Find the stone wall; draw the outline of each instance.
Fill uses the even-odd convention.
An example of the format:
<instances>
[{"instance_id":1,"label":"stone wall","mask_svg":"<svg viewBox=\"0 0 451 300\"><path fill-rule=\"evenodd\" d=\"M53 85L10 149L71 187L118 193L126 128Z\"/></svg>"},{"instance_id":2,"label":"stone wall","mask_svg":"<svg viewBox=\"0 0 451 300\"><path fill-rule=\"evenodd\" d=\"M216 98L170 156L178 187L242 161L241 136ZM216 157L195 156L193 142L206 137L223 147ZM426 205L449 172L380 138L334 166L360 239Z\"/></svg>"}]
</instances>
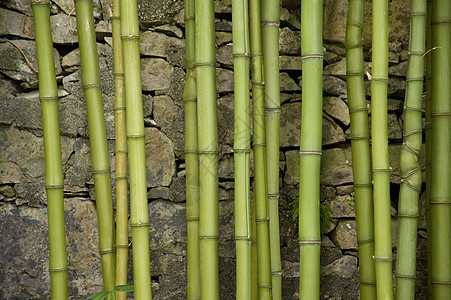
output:
<instances>
[{"instance_id":1,"label":"stone wall","mask_svg":"<svg viewBox=\"0 0 451 300\"><path fill-rule=\"evenodd\" d=\"M44 182L44 158L41 114L37 88L36 59L32 13L28 0L2 0L0 6L0 133L0 299L47 299L49 294L47 216ZM142 33L140 43L144 113L146 132L146 161L150 224L151 268L154 299L183 299L186 294L186 255L184 141L182 89L185 75L183 0L140 1L139 12ZM347 0L325 0L324 67L323 152L321 184L322 198L331 208L332 221L322 239L321 257L321 299L358 299L358 263L352 179L349 116L346 92L344 46ZM94 189L91 175L87 123L80 77L80 62L72 0L54 0L52 6L52 22L55 58L60 100L59 106L62 142L67 243L69 270L69 293L72 299L81 299L102 289L96 222ZM299 1L282 0L280 38L281 125L280 144L280 225L284 299L297 299L299 270L298 227L292 216L293 202L297 197L299 176L298 150L300 135L301 96L300 19ZM220 291L221 299L233 299L235 287L235 263L233 205L233 97L231 0L215 1L216 20L218 125L220 146L219 177L220 237L219 241ZM390 77L388 91L388 117L390 162L393 169L391 179L393 244L396 255L396 211L400 179L398 163L402 136L402 110L407 62L408 36L408 1L394 0L390 2ZM94 0L94 8L105 115L112 168L114 172L114 90L111 30L111 0ZM417 291L418 299L425 298L425 220L423 212L419 231ZM364 29L365 68L371 73L371 31L369 22ZM370 22L371 1L366 0L366 21ZM365 81L368 103L370 99L369 81Z\"/></svg>"}]
</instances>

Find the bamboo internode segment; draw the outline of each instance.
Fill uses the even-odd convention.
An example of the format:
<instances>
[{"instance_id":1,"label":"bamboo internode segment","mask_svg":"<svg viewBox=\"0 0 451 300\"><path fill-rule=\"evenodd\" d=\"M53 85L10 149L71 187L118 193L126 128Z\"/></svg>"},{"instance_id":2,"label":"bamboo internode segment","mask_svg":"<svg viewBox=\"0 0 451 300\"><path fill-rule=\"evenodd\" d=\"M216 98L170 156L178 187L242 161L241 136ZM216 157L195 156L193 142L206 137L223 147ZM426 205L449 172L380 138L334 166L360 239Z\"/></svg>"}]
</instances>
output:
<instances>
[{"instance_id":1,"label":"bamboo internode segment","mask_svg":"<svg viewBox=\"0 0 451 300\"><path fill-rule=\"evenodd\" d=\"M51 299L55 300L62 299L67 299L67 266L63 192L64 180L62 166L62 162L58 108L58 95L54 59L53 44L51 32L50 13L50 2L43 0L32 0L31 2L35 26L35 36L38 68L39 90L39 97L41 101L41 106L43 122L44 147L45 159L45 186L47 198L49 243L49 267L51 286Z\"/></svg>"},{"instance_id":2,"label":"bamboo internode segment","mask_svg":"<svg viewBox=\"0 0 451 300\"><path fill-rule=\"evenodd\" d=\"M432 299L449 299L451 292L451 207L451 158L450 154L451 144L450 132L451 124L451 87L449 78L451 70L451 2L446 0L433 0L432 7L431 25L432 45L435 49L431 52L432 68L432 94L430 112L432 124L432 131L431 148L432 152L431 165L430 209L431 227L431 244L432 257L431 273Z\"/></svg>"},{"instance_id":3,"label":"bamboo internode segment","mask_svg":"<svg viewBox=\"0 0 451 300\"><path fill-rule=\"evenodd\" d=\"M323 0L302 0L301 5L301 37L302 67L302 107L300 153L299 214L300 279L300 287L299 291L300 299L319 299L320 295L320 242L321 238L320 225L320 173L322 138L322 96L323 52L322 34L323 22Z\"/></svg>"},{"instance_id":4,"label":"bamboo internode segment","mask_svg":"<svg viewBox=\"0 0 451 300\"><path fill-rule=\"evenodd\" d=\"M347 20L346 35L346 49L347 65L346 69L348 98L351 128L351 137L353 178L355 197L355 207L357 231L357 241L359 253L360 283L360 295L362 299L376 299L376 283L374 262L372 258L374 251L374 236L373 213L372 190L372 180L368 120L368 107L366 103L364 84L364 73L362 36L364 13L364 1L354 0L350 0Z\"/></svg>"}]
</instances>

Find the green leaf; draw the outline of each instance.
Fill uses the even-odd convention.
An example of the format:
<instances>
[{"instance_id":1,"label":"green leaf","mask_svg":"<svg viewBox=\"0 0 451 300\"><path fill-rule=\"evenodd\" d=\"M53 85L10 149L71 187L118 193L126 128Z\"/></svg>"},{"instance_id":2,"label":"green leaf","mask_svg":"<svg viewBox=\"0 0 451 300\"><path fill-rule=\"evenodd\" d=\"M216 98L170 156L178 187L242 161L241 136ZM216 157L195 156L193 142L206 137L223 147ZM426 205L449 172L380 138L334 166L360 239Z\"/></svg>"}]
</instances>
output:
<instances>
[{"instance_id":1,"label":"green leaf","mask_svg":"<svg viewBox=\"0 0 451 300\"><path fill-rule=\"evenodd\" d=\"M109 291L101 291L103 292L99 292L88 297L87 299L98 300L102 300L111 292Z\"/></svg>"},{"instance_id":2,"label":"green leaf","mask_svg":"<svg viewBox=\"0 0 451 300\"><path fill-rule=\"evenodd\" d=\"M133 292L134 290L134 289L133 285L121 285L114 287L113 291L129 292Z\"/></svg>"}]
</instances>

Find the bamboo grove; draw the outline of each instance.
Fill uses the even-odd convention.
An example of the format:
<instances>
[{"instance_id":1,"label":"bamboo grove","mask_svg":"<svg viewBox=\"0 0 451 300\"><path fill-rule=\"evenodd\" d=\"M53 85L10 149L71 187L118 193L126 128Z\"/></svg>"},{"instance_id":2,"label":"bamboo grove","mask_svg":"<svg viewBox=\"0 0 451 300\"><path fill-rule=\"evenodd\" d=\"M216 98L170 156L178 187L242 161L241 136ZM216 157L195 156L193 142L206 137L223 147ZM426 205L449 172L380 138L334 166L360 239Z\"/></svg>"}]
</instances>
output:
<instances>
[{"instance_id":1,"label":"bamboo grove","mask_svg":"<svg viewBox=\"0 0 451 300\"><path fill-rule=\"evenodd\" d=\"M390 167L388 153L387 102L389 54L389 0L372 0L372 45L362 45L365 0L349 0L345 39L347 96L351 126L351 148L360 277L360 299L394 299L392 278L394 274L397 299L415 299L417 236L421 192L426 192L427 222L428 299L449 299L451 292L451 186L450 137L451 2L447 0L411 0L409 50L403 118L403 137L400 159L400 191L397 217L399 221L395 275L392 271L393 260L391 217ZM233 71L234 77L234 207L236 266L236 299L282 299L283 274L280 250L279 201L284 201L279 194L279 140L280 136L279 29L279 0L232 0ZM134 297L139 300L152 298L151 283L145 144L140 66L138 8L136 0L114 0L111 14L114 60L115 96L115 160L116 206L114 211L109 159L94 27L92 0L75 0L83 90L86 104L99 233L99 251L102 269L103 291L97 297L113 294L116 299L126 299L127 273L128 249L132 248ZM213 0L184 0L184 10L186 75L183 90L185 137L187 252L187 299L220 300L218 167L219 153L215 56L215 17ZM320 248L321 244L320 209L323 109L323 25L323 0L301 0L302 111L298 112L301 123L299 155L299 235L292 237L299 245L299 299L320 299ZM50 2L46 0L31 0L35 25L45 152L45 188L47 194L51 291L51 299L67 299L67 269L63 200L63 179L58 114L58 98L50 24ZM372 67L366 75L371 84L371 99L365 93L364 46L372 48ZM420 155L426 155L426 185L422 184ZM127 234L130 225L132 244ZM421 153L423 141L427 153ZM371 101L371 111L367 106L367 99Z\"/></svg>"}]
</instances>

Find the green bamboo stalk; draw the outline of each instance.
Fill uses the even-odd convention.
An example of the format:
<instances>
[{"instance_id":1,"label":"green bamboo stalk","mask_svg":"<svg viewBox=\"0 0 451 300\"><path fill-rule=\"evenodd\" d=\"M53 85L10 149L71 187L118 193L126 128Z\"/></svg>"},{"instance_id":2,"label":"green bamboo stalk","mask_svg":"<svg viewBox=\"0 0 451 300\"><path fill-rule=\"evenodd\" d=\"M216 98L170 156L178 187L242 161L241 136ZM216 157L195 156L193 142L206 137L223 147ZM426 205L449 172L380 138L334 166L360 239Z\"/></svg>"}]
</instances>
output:
<instances>
[{"instance_id":1,"label":"green bamboo stalk","mask_svg":"<svg viewBox=\"0 0 451 300\"><path fill-rule=\"evenodd\" d=\"M266 108L265 125L267 145L267 173L269 218L270 244L271 267L272 279L272 296L274 300L278 300L282 299L282 271L280 253L279 218L279 210L278 206L279 194L279 148L280 114L280 97L279 74L279 4L279 0L261 0L261 26L263 63L264 67L265 89L265 104ZM251 14L252 17L256 16Z\"/></svg>"},{"instance_id":2,"label":"green bamboo stalk","mask_svg":"<svg viewBox=\"0 0 451 300\"><path fill-rule=\"evenodd\" d=\"M422 182L419 158L422 142L422 102L424 67L423 55L425 51L426 7L426 0L411 0L410 27L410 41L406 85L407 83L404 110L404 116L403 133L404 139L400 157L401 181L398 209L398 242L396 268L396 299L415 299L416 254L417 242L417 234L419 210L419 198Z\"/></svg>"},{"instance_id":3,"label":"green bamboo stalk","mask_svg":"<svg viewBox=\"0 0 451 300\"><path fill-rule=\"evenodd\" d=\"M374 255L376 275L377 299L393 299L392 272L391 216L390 213L390 171L388 153L387 112L387 93L388 71L388 0L374 0L372 4L373 8L373 38L372 42L373 48L372 63L373 63L371 84L372 106L371 104L372 120L372 130L371 134L372 142L372 148L374 205L375 249L375 255Z\"/></svg>"},{"instance_id":4,"label":"green bamboo stalk","mask_svg":"<svg viewBox=\"0 0 451 300\"><path fill-rule=\"evenodd\" d=\"M360 297L363 299L376 299L375 270L374 262L372 256L374 253L374 232L373 215L372 184L371 163L369 139L368 113L365 94L364 83L364 74L362 37L364 13L364 1L358 0L350 0L346 32L347 62L347 88L351 125L352 138L351 136L353 178L355 195L355 204L359 258L360 282Z\"/></svg>"},{"instance_id":5,"label":"green bamboo stalk","mask_svg":"<svg viewBox=\"0 0 451 300\"><path fill-rule=\"evenodd\" d=\"M108 151L100 85L100 76L95 36L93 12L92 0L75 0L75 4L77 20L77 27L79 42L83 89L86 101L92 165L92 173L94 180L96 199L96 204L99 233L99 250L102 262L103 284L104 290L111 290L115 285L115 262L116 258L115 251L115 229L112 198L109 158Z\"/></svg>"},{"instance_id":6,"label":"green bamboo stalk","mask_svg":"<svg viewBox=\"0 0 451 300\"><path fill-rule=\"evenodd\" d=\"M258 300L258 263L257 258L258 254L257 249L257 239L256 222L255 209L256 211L255 204L255 194L253 194L252 206L251 219L251 231L252 236L251 257L252 270L251 277L251 299L254 300Z\"/></svg>"},{"instance_id":7,"label":"green bamboo stalk","mask_svg":"<svg viewBox=\"0 0 451 300\"><path fill-rule=\"evenodd\" d=\"M451 295L451 188L450 180L451 176L451 157L450 153L451 145L450 131L451 125L451 87L450 83L451 63L451 0L434 0L432 4L431 29L432 39L432 45L435 49L432 53L432 96L431 103L432 135L431 148L432 152L431 169L431 179L430 204L431 227L432 259L431 271L432 299L450 299Z\"/></svg>"},{"instance_id":8,"label":"green bamboo stalk","mask_svg":"<svg viewBox=\"0 0 451 300\"><path fill-rule=\"evenodd\" d=\"M201 300L212 300L219 299L218 241L219 231L218 220L219 216L218 197L218 145L216 109L215 43L214 4L213 0L195 0L196 48L195 52L198 108L198 133L200 200L199 213L199 229L201 288Z\"/></svg>"},{"instance_id":9,"label":"green bamboo stalk","mask_svg":"<svg viewBox=\"0 0 451 300\"><path fill-rule=\"evenodd\" d=\"M323 25L323 0L301 0L301 25L302 77L302 84L303 88L302 99L302 107L300 153L299 215L300 276L300 299L320 299L320 245L321 241L319 208L320 200L320 172L322 137L322 79L323 57L322 29Z\"/></svg>"},{"instance_id":10,"label":"green bamboo stalk","mask_svg":"<svg viewBox=\"0 0 451 300\"><path fill-rule=\"evenodd\" d=\"M428 294L428 299L432 299L431 273L431 240L430 236L431 230L430 205L429 206L431 181L431 161L432 157L431 150L431 131L432 127L430 111L431 109L431 59L431 53L426 56L426 82L425 117L425 127L424 125L426 148L426 198L426 223L428 237L426 242L427 242L427 282L428 286L427 290ZM426 49L431 49L431 26L432 0L427 0L427 9L426 32Z\"/></svg>"},{"instance_id":11,"label":"green bamboo stalk","mask_svg":"<svg viewBox=\"0 0 451 300\"><path fill-rule=\"evenodd\" d=\"M234 147L235 183L234 187L235 199L235 230L236 252L236 299L251 299L251 241L250 206L250 118L249 71L249 35L248 12L248 3L244 0L232 0L232 24L233 46L234 70ZM257 178L258 169L254 177ZM264 184L266 187L266 180Z\"/></svg>"},{"instance_id":12,"label":"green bamboo stalk","mask_svg":"<svg viewBox=\"0 0 451 300\"><path fill-rule=\"evenodd\" d=\"M116 257L116 286L127 285L128 241L128 203L127 186L128 182L127 171L127 146L124 85L124 77L121 35L120 10L120 0L113 0L112 30L113 40L114 73L115 83L115 118L116 166L115 170L116 190L116 246L117 250ZM116 291L116 298L119 300L126 300L126 292Z\"/></svg>"},{"instance_id":13,"label":"green bamboo stalk","mask_svg":"<svg viewBox=\"0 0 451 300\"><path fill-rule=\"evenodd\" d=\"M186 179L186 209L187 231L187 299L193 300L200 299L200 267L199 244L198 236L199 234L199 166L197 126L197 98L195 72L194 68L195 56L195 4L194 0L185 0L185 26L186 48L186 58L187 72L183 96L185 108L185 157Z\"/></svg>"},{"instance_id":14,"label":"green bamboo stalk","mask_svg":"<svg viewBox=\"0 0 451 300\"><path fill-rule=\"evenodd\" d=\"M49 241L49 265L51 285L51 299L67 299L67 269L65 223L64 221L63 178L58 110L58 95L54 59L53 46L50 21L50 1L42 0L32 0L31 2L35 26L35 36L38 66L39 90L43 121L44 144L45 158L45 185L47 197Z\"/></svg>"},{"instance_id":15,"label":"green bamboo stalk","mask_svg":"<svg viewBox=\"0 0 451 300\"><path fill-rule=\"evenodd\" d=\"M149 223L145 159L145 137L143 116L139 45L139 33L137 4L136 0L120 0L121 32L124 68L126 109L126 129L128 152L130 183L130 221L132 233L132 239L134 287L134 295L137 300L152 299L151 288L149 235L148 231Z\"/></svg>"}]
</instances>

